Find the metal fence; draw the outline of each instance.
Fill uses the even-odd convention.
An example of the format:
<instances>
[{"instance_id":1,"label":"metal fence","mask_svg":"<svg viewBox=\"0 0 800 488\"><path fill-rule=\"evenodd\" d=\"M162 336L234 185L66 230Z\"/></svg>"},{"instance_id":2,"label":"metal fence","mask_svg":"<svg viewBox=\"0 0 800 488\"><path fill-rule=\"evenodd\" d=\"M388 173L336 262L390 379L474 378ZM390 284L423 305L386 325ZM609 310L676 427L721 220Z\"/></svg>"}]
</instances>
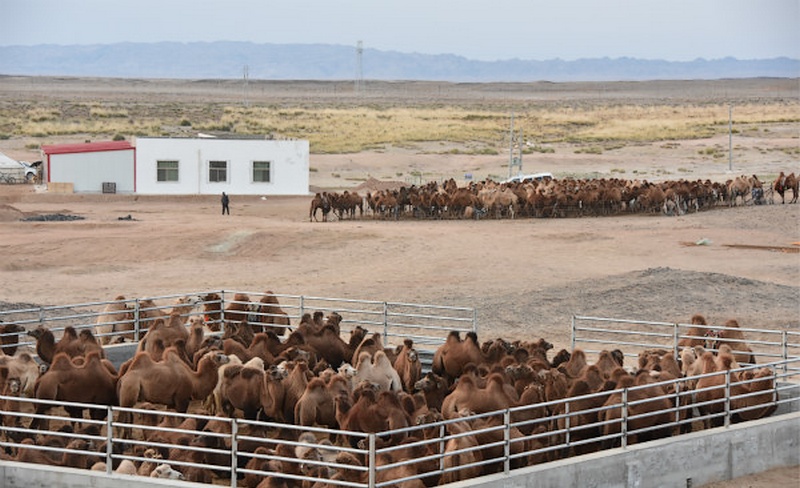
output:
<instances>
[{"instance_id":1,"label":"metal fence","mask_svg":"<svg viewBox=\"0 0 800 488\"><path fill-rule=\"evenodd\" d=\"M96 336L109 344L123 340L137 343L157 318L167 315L175 309L180 311L183 320L205 315L204 308L219 311L219 315L207 324L223 328L234 312L243 312L250 322L267 322L278 315L272 311L262 311L262 299L269 297L277 299L280 307L292 324L297 324L304 314L318 312L325 314L336 312L342 315L341 330L348 333L358 325L372 333L381 332L385 346L398 345L406 338L413 339L416 349L431 350L443 343L450 331L477 331L477 318L475 308L462 307L279 294L246 291L212 290L200 292L55 306L36 307L13 310L0 310L0 321L4 321L4 326L17 325L26 330L0 334L1 339L29 346L34 344L25 333L40 326L48 328L57 336L69 325L78 330L86 328L96 331L105 326L109 332L96 332ZM108 305L120 306L114 313L105 313ZM176 305L176 301L189 299L189 306Z\"/></svg>"},{"instance_id":2,"label":"metal fence","mask_svg":"<svg viewBox=\"0 0 800 488\"><path fill-rule=\"evenodd\" d=\"M514 469L614 447L624 448L631 444L713 426L725 426L777 412L796 411L800 406L800 386L798 382L799 358L774 363L618 389L416 425L387 432L365 433L145 409L45 401L9 396L0 397L2 422L0 446L17 450L22 461L34 462L43 453L66 467L88 468L98 462L109 475L122 459L156 466L165 463L182 474L184 479L208 483L224 481L232 486L252 486L264 477L356 487L380 487L417 479L436 485L498 472L507 473ZM100 414L76 419L61 413L63 409L92 410ZM135 416L135 421L121 420L121 412ZM37 437L36 445L20 440L24 437ZM697 383L696 389L689 389L686 384L690 380ZM130 435L123 437L118 433L130 428Z\"/></svg>"},{"instance_id":3,"label":"metal fence","mask_svg":"<svg viewBox=\"0 0 800 488\"><path fill-rule=\"evenodd\" d=\"M766 363L800 357L800 331L747 328L734 328L717 325L702 325L583 316L572 316L571 329L571 349L581 346L587 354L595 354L604 349L620 348L627 357L636 357L640 351L647 349L669 349L677 356L679 352L681 340L697 340L705 342L709 332L732 331L742 332L746 339L725 339L737 350L750 349L757 363ZM700 335L692 335L693 329L700 332ZM714 347L708 347L711 352L718 352ZM787 367L791 363L783 362Z\"/></svg>"},{"instance_id":4,"label":"metal fence","mask_svg":"<svg viewBox=\"0 0 800 488\"><path fill-rule=\"evenodd\" d=\"M54 402L0 395L0 447L16 450L21 461L40 462L36 456L47 455L54 464L85 468L102 461L108 474L120 461L127 460L154 466L166 463L189 480L241 486L265 477L359 487L380 487L421 478L427 485L472 478L613 447L622 447L658 438L800 409L800 357L796 332L742 329L760 364L732 370L639 385L550 401L537 400L507 409L445 420L425 421L394 431L365 433L138 408ZM343 315L343 330L360 325L383 334L387 345L409 333L420 344L440 344L450 330L475 330L477 326L473 309L282 295L275 295L293 322L309 311L337 312ZM691 325L575 316L572 322L572 344L592 353L621 347L629 357L641 349L664 348L676 352L679 339L695 337L688 334ZM43 325L51 328L94 327L108 301L84 304L0 312L3 321L29 329ZM172 310L172 303L158 305L143 299L124 301L132 305L136 338L145 334L150 309ZM252 315L263 294L247 293L249 300L234 300L235 293L222 291L216 300L222 309L238 301ZM74 419L65 412L80 410L91 412ZM186 294L155 298L160 301L178 299ZM186 316L202 314L195 306ZM35 445L22 440L26 437L37 438Z\"/></svg>"}]
</instances>

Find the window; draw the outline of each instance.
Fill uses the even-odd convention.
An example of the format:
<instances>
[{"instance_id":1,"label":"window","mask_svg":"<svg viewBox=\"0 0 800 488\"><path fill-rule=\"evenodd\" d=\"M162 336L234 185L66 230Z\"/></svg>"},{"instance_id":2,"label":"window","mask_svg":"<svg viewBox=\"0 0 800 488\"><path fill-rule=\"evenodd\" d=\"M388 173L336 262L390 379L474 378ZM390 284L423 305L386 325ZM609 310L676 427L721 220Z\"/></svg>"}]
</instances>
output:
<instances>
[{"instance_id":1,"label":"window","mask_svg":"<svg viewBox=\"0 0 800 488\"><path fill-rule=\"evenodd\" d=\"M227 182L227 161L209 161L209 182Z\"/></svg>"},{"instance_id":2,"label":"window","mask_svg":"<svg viewBox=\"0 0 800 488\"><path fill-rule=\"evenodd\" d=\"M157 182L177 182L179 174L179 162L176 160L168 160L164 161L157 161Z\"/></svg>"},{"instance_id":3,"label":"window","mask_svg":"<svg viewBox=\"0 0 800 488\"><path fill-rule=\"evenodd\" d=\"M271 170L271 161L253 161L253 182L260 182L269 183L271 180L270 170Z\"/></svg>"}]
</instances>

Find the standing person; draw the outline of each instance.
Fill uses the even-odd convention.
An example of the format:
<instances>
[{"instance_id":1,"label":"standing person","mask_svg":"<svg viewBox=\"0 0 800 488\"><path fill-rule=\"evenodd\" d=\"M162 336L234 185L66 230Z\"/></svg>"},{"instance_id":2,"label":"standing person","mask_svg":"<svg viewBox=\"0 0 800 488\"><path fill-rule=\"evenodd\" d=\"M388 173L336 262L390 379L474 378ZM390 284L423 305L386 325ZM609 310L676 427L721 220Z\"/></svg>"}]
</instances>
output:
<instances>
[{"instance_id":1,"label":"standing person","mask_svg":"<svg viewBox=\"0 0 800 488\"><path fill-rule=\"evenodd\" d=\"M228 195L224 192L222 192L221 201L222 209L222 213L223 215L227 214L229 215L230 214L229 207L229 199Z\"/></svg>"}]
</instances>

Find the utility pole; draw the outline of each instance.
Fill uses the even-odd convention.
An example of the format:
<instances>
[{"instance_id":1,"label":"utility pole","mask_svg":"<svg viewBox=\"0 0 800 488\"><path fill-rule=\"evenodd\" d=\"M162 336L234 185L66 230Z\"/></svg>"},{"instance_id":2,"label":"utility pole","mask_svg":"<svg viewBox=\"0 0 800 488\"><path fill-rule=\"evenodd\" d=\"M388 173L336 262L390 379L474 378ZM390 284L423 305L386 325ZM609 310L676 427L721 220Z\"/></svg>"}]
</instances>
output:
<instances>
[{"instance_id":1,"label":"utility pole","mask_svg":"<svg viewBox=\"0 0 800 488\"><path fill-rule=\"evenodd\" d=\"M356 52L356 63L355 86L355 90L356 94L360 94L363 88L363 67L362 63L363 53L363 43L360 39L357 43Z\"/></svg>"},{"instance_id":2,"label":"utility pole","mask_svg":"<svg viewBox=\"0 0 800 488\"><path fill-rule=\"evenodd\" d=\"M509 149L510 153L509 168L509 178L515 176L514 169L516 166L518 174L522 174L522 129L520 129L519 136L515 136L514 125L514 115L512 111L511 117L509 137L510 137L510 145ZM516 153L515 144L518 150L518 155L514 154Z\"/></svg>"},{"instance_id":3,"label":"utility pole","mask_svg":"<svg viewBox=\"0 0 800 488\"><path fill-rule=\"evenodd\" d=\"M732 172L732 116L732 104L729 103L729 172Z\"/></svg>"},{"instance_id":4,"label":"utility pole","mask_svg":"<svg viewBox=\"0 0 800 488\"><path fill-rule=\"evenodd\" d=\"M245 107L249 107L249 66L244 64L243 71L243 104Z\"/></svg>"}]
</instances>

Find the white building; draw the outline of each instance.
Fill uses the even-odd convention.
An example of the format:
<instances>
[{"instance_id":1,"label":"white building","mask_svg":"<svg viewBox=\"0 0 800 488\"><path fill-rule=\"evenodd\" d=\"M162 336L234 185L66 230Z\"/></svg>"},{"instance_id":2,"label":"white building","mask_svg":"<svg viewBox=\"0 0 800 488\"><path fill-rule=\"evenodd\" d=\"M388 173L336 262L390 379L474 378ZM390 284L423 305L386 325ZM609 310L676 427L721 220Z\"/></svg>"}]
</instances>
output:
<instances>
[{"instance_id":1,"label":"white building","mask_svg":"<svg viewBox=\"0 0 800 488\"><path fill-rule=\"evenodd\" d=\"M304 140L219 139L213 138L158 138L142 137L136 139L136 194L219 194L223 192L234 195L307 195L309 191L309 142Z\"/></svg>"},{"instance_id":2,"label":"white building","mask_svg":"<svg viewBox=\"0 0 800 488\"><path fill-rule=\"evenodd\" d=\"M107 192L130 193L136 192L136 157L134 147L127 141L103 141L98 142L51 145L42 146L44 173L43 181L48 184L53 183L71 183L74 192L85 193L96 193Z\"/></svg>"}]
</instances>

